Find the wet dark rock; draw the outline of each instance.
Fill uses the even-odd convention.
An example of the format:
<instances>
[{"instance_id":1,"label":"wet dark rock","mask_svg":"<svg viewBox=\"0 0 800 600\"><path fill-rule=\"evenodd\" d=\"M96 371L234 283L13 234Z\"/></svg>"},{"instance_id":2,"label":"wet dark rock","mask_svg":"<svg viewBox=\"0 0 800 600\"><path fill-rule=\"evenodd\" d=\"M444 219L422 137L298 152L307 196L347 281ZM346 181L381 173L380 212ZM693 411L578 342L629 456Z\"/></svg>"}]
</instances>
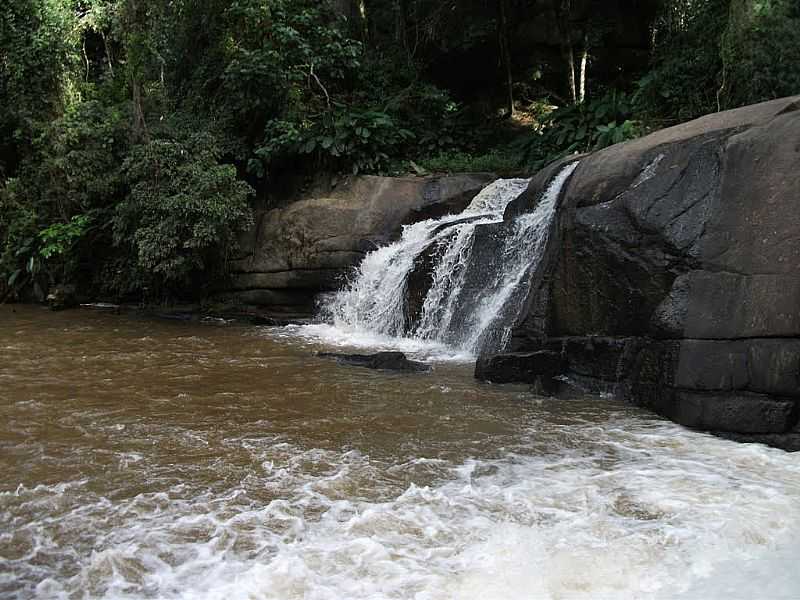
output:
<instances>
[{"instance_id":1,"label":"wet dark rock","mask_svg":"<svg viewBox=\"0 0 800 600\"><path fill-rule=\"evenodd\" d=\"M414 264L407 277L404 292L404 300L406 324L406 334L413 334L414 329L420 322L426 297L430 291L434 281L435 269L439 259L453 239L454 231L452 235L445 235L430 243L415 259Z\"/></svg>"},{"instance_id":2,"label":"wet dark rock","mask_svg":"<svg viewBox=\"0 0 800 600\"><path fill-rule=\"evenodd\" d=\"M431 244L415 259L413 267L406 280L405 299L406 333L412 333L414 326L419 323L423 310L425 300L433 284L436 263L442 252L442 242L438 241Z\"/></svg>"},{"instance_id":3,"label":"wet dark rock","mask_svg":"<svg viewBox=\"0 0 800 600\"><path fill-rule=\"evenodd\" d=\"M422 195L425 201L421 207L412 209L401 224L406 225L430 219L438 219L445 216L458 214L465 210L479 191L489 183L497 179L496 175L488 173L478 173L459 176L437 177L423 177ZM475 182L479 182L480 186L476 189Z\"/></svg>"},{"instance_id":4,"label":"wet dark rock","mask_svg":"<svg viewBox=\"0 0 800 600\"><path fill-rule=\"evenodd\" d=\"M431 367L425 363L409 360L403 352L382 352L368 355L352 354L320 353L317 356L336 359L339 363L344 364L363 367L378 370L383 370L401 372L426 372L431 370Z\"/></svg>"},{"instance_id":5,"label":"wet dark rock","mask_svg":"<svg viewBox=\"0 0 800 600\"><path fill-rule=\"evenodd\" d=\"M169 312L161 312L153 313L152 316L158 319L170 321L183 322L199 321L201 318L200 312L182 311L171 311Z\"/></svg>"},{"instance_id":6,"label":"wet dark rock","mask_svg":"<svg viewBox=\"0 0 800 600\"><path fill-rule=\"evenodd\" d=\"M722 433L733 439L760 441L795 450L800 399L800 209L800 96L718 113L585 156L566 187L540 271L531 275L531 291L514 324L508 351L515 355L562 349L562 376L590 389L608 391L690 427ZM508 207L507 217L528 209L549 176L544 172L532 180L530 192ZM484 356L480 375L492 381L503 361ZM539 374L533 362L524 377L551 376L543 366Z\"/></svg>"},{"instance_id":7,"label":"wet dark rock","mask_svg":"<svg viewBox=\"0 0 800 600\"><path fill-rule=\"evenodd\" d=\"M51 288L46 298L47 303L50 309L56 311L79 307L79 303L76 286L72 285L66 285L62 284Z\"/></svg>"},{"instance_id":8,"label":"wet dark rock","mask_svg":"<svg viewBox=\"0 0 800 600\"><path fill-rule=\"evenodd\" d=\"M800 433L772 434L745 434L717 431L712 431L713 434L726 439L743 443L759 443L793 452L800 452Z\"/></svg>"},{"instance_id":9,"label":"wet dark rock","mask_svg":"<svg viewBox=\"0 0 800 600\"><path fill-rule=\"evenodd\" d=\"M461 218L441 224L431 230L431 237L432 237L445 230L461 225L477 221L486 218L485 215L478 214Z\"/></svg>"},{"instance_id":10,"label":"wet dark rock","mask_svg":"<svg viewBox=\"0 0 800 600\"><path fill-rule=\"evenodd\" d=\"M488 356L478 361L476 365L476 378L483 380L498 383L522 382L537 386L546 393L555 393L560 385L557 379L564 371L564 358L560 352L542 350L528 353L511 353Z\"/></svg>"},{"instance_id":11,"label":"wet dark rock","mask_svg":"<svg viewBox=\"0 0 800 600\"><path fill-rule=\"evenodd\" d=\"M249 319L252 324L258 326L283 327L290 325L301 325L306 324L310 321L308 319L287 317L271 316L264 316L259 315L255 316L250 316Z\"/></svg>"},{"instance_id":12,"label":"wet dark rock","mask_svg":"<svg viewBox=\"0 0 800 600\"><path fill-rule=\"evenodd\" d=\"M742 434L770 434L787 432L797 421L797 402L791 399L782 399L771 396L746 392L734 393L686 391L677 389L669 416L679 423L692 428L717 430Z\"/></svg>"},{"instance_id":13,"label":"wet dark rock","mask_svg":"<svg viewBox=\"0 0 800 600\"><path fill-rule=\"evenodd\" d=\"M550 183L564 167L576 160L580 160L582 156L572 155L555 161L545 167L536 173L531 179L531 181L526 190L518 197L510 202L506 208L503 218L507 221L523 214L529 213L534 211L538 203L542 198Z\"/></svg>"}]
</instances>

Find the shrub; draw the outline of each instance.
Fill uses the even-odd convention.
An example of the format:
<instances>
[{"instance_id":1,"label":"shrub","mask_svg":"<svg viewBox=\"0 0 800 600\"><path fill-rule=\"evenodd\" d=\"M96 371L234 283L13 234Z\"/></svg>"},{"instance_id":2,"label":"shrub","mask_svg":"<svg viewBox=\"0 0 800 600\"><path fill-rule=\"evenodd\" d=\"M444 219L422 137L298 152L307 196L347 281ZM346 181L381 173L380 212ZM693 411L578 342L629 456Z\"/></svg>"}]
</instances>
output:
<instances>
[{"instance_id":1,"label":"shrub","mask_svg":"<svg viewBox=\"0 0 800 600\"><path fill-rule=\"evenodd\" d=\"M463 172L483 172L492 173L502 176L510 176L518 174L523 170L521 166L521 156L510 150L499 150L495 149L485 153L472 153L460 151L443 152L432 157L420 160L420 165L429 171L434 172L454 173Z\"/></svg>"},{"instance_id":2,"label":"shrub","mask_svg":"<svg viewBox=\"0 0 800 600\"><path fill-rule=\"evenodd\" d=\"M128 146L125 112L113 106L105 107L96 102L84 102L46 125L40 127L17 177L7 181L0 194L0 275L15 286L36 281L42 287L76 277L83 253L89 254L89 248L93 242L108 242L107 228L113 204L124 195L125 186L120 165Z\"/></svg>"},{"instance_id":3,"label":"shrub","mask_svg":"<svg viewBox=\"0 0 800 600\"><path fill-rule=\"evenodd\" d=\"M524 162L534 168L540 168L545 164L564 155L598 150L639 136L642 130L641 125L634 119L633 105L630 97L622 92L612 90L597 99L586 103L558 108L542 118L541 129L517 143L523 156Z\"/></svg>"},{"instance_id":4,"label":"shrub","mask_svg":"<svg viewBox=\"0 0 800 600\"><path fill-rule=\"evenodd\" d=\"M719 94L721 108L730 108L761 101L800 93L800 4L789 0L768 0L755 2L751 0L732 0L728 26L722 38L721 49L723 64Z\"/></svg>"},{"instance_id":5,"label":"shrub","mask_svg":"<svg viewBox=\"0 0 800 600\"><path fill-rule=\"evenodd\" d=\"M245 182L238 180L235 167L221 163L216 140L210 133L183 133L177 137L153 140L134 148L124 163L124 170L130 186L130 194L117 206L114 221L114 243L121 248L129 247L137 260L130 273L139 277L143 271L151 275L150 286L172 288L191 282L192 277L207 271L207 276L224 268L225 259L236 245L237 234L253 222L248 202L252 189Z\"/></svg>"}]
</instances>

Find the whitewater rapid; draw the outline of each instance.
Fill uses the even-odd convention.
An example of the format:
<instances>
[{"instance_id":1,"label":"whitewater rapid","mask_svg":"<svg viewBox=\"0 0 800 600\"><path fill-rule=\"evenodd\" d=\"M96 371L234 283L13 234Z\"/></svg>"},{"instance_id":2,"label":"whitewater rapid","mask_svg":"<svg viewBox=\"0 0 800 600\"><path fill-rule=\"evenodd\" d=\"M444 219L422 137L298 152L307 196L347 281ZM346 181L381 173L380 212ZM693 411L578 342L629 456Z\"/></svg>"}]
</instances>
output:
<instances>
[{"instance_id":1,"label":"whitewater rapid","mask_svg":"<svg viewBox=\"0 0 800 600\"><path fill-rule=\"evenodd\" d=\"M228 327L165 323L80 311L69 314L19 308L0 315L0 544L0 598L62 600L443 600L684 599L699 600L792 599L800 596L800 572L795 568L800 533L800 456L758 445L738 444L688 430L609 399L555 400L537 397L524 386L489 386L473 380L471 365L440 361L431 373L409 376L345 367L313 353L331 347L297 335L297 329Z\"/></svg>"},{"instance_id":2,"label":"whitewater rapid","mask_svg":"<svg viewBox=\"0 0 800 600\"><path fill-rule=\"evenodd\" d=\"M608 422L572 424L546 432L565 441L556 453L546 448L534 424L499 458L475 457L459 463L428 456L401 457L387 463L356 451L309 450L278 437L264 436L240 440L263 468L222 494L211 491L188 496L179 485L158 493L145 493L119 504L91 495L89 480L79 480L53 487L19 488L10 495L27 503L74 506L62 515L58 529L71 534L96 536L96 550L80 562L74 575L62 579L46 578L35 587L38 597L50 598L90 597L125 600L147 597L189 600L437 600L628 599L793 599L800 591L800 576L793 567L798 552L800 469L790 455L756 446L740 446L682 430L672 425L623 418ZM393 491L393 478L431 479L430 483ZM255 502L253 489L261 487L275 496L269 502ZM40 543L59 543L38 527Z\"/></svg>"}]
</instances>

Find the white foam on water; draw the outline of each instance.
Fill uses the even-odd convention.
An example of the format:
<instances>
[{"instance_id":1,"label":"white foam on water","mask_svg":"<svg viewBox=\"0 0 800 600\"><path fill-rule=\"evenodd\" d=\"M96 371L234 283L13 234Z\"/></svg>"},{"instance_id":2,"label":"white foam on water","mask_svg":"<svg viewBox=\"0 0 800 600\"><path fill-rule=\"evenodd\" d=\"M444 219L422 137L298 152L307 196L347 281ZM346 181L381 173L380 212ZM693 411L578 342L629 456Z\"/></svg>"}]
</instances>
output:
<instances>
[{"instance_id":1,"label":"white foam on water","mask_svg":"<svg viewBox=\"0 0 800 600\"><path fill-rule=\"evenodd\" d=\"M477 309L472 315L460 338L458 345L476 354L480 352L486 335L492 327L498 327L501 321L516 310L525 290L520 288L525 277L538 267L546 247L549 236L549 230L557 208L557 203L564 185L580 163L576 161L564 167L550 183L533 212L519 216L512 222L512 232L504 241L502 252L502 267L495 272L494 276L480 293ZM510 326L506 325L499 333L498 350L503 348L510 332ZM516 294L518 302L512 302Z\"/></svg>"},{"instance_id":2,"label":"white foam on water","mask_svg":"<svg viewBox=\"0 0 800 600\"><path fill-rule=\"evenodd\" d=\"M472 253L475 231L475 227L468 226L457 229L449 241L433 271L431 285L424 301L419 321L414 331L415 337L428 340L434 340L441 337L446 337L451 328L451 324L461 296L465 281L465 276Z\"/></svg>"},{"instance_id":3,"label":"white foam on water","mask_svg":"<svg viewBox=\"0 0 800 600\"><path fill-rule=\"evenodd\" d=\"M501 179L492 183L479 193L462 213L416 223L405 227L400 240L370 253L366 256L349 285L331 298L322 309L322 318L334 328L325 330L311 329L307 335L324 332L324 340L337 346L371 347L363 340L374 339L383 349L386 340L397 338L389 347L399 350L415 345L409 339L428 340L418 344L435 348L444 347L450 320L439 313L452 314L452 303L457 300L462 284L450 269L458 269L461 276L468 257L476 226L501 222L506 206L526 189L529 179ZM404 297L408 278L420 254L437 241L445 243L444 262L440 262L435 274L434 286L425 302L421 324L412 336L408 332L412 328L405 313ZM459 347L445 354L460 356L474 352L472 348Z\"/></svg>"},{"instance_id":4,"label":"white foam on water","mask_svg":"<svg viewBox=\"0 0 800 600\"><path fill-rule=\"evenodd\" d=\"M506 207L528 188L529 179L497 180L482 191L462 213L406 226L400 240L367 255L350 284L343 290L332 296L323 308L322 317L333 328L324 330L323 341L338 346L370 347L365 340L379 341L379 347L400 350L417 347L420 339L430 347L449 346L452 350L445 354L476 357L485 346L500 350L507 342L511 329L508 322L527 292L524 284L526 276L538 267L547 245L549 232L563 187L578 165L573 161L554 177L531 213L518 216L511 221L499 251L500 259L486 273L476 272L487 267L473 266L475 235L481 226L502 223ZM433 266L419 315L408 316L406 302L408 281L424 252L433 252ZM318 328L307 332L312 336L323 331ZM475 286L475 280L486 282L484 286Z\"/></svg>"},{"instance_id":5,"label":"white foam on water","mask_svg":"<svg viewBox=\"0 0 800 600\"><path fill-rule=\"evenodd\" d=\"M40 598L259 600L416 600L629 599L695 599L796 598L800 592L800 572L795 567L800 535L800 465L796 456L756 445L738 445L655 421L616 418L612 423L574 424L548 431L529 431L519 447L495 459L471 459L457 464L421 457L388 468L359 453L302 448L272 439L237 440L258 455L264 468L222 495L175 488L115 502L89 495L84 482L24 489L0 497L0 508L10 511L20 499L30 508L55 501L67 508L56 518L24 525L12 534L77 562L73 570L43 577L36 590ZM425 469L437 475L435 484L394 489L386 475ZM571 442L549 453L534 449L542 437L562 436ZM58 544L85 541L93 538L94 551L86 557ZM21 565L5 563L0 582ZM259 502L257 496L269 491L274 499Z\"/></svg>"},{"instance_id":6,"label":"white foam on water","mask_svg":"<svg viewBox=\"0 0 800 600\"><path fill-rule=\"evenodd\" d=\"M399 351L407 354L410 358L435 362L469 363L475 360L474 354L435 341L403 336L392 336L356 328L348 330L338 326L322 323L307 325L285 327L278 331L273 330L268 333L273 338L284 338L290 343L296 343L298 339L313 345L320 345L327 350L380 352L381 351Z\"/></svg>"}]
</instances>

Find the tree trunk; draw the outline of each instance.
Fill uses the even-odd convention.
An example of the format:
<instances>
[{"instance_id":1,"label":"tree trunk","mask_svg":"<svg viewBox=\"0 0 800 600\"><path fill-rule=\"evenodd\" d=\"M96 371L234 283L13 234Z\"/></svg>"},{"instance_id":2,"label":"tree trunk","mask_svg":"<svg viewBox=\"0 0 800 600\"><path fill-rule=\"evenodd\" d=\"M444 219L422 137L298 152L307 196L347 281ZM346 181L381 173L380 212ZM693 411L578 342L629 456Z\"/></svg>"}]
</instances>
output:
<instances>
[{"instance_id":1,"label":"tree trunk","mask_svg":"<svg viewBox=\"0 0 800 600\"><path fill-rule=\"evenodd\" d=\"M566 80L568 96L571 104L574 104L578 101L576 85L576 78L574 64L574 51L571 43L565 43L562 47L562 55L566 73Z\"/></svg>"},{"instance_id":2,"label":"tree trunk","mask_svg":"<svg viewBox=\"0 0 800 600\"><path fill-rule=\"evenodd\" d=\"M148 136L142 101L142 96L141 83L136 75L134 74L131 81L132 89L133 115L132 135L134 142L144 141L148 142Z\"/></svg>"},{"instance_id":3,"label":"tree trunk","mask_svg":"<svg viewBox=\"0 0 800 600\"><path fill-rule=\"evenodd\" d=\"M135 48L132 53L130 46L128 50L131 89L133 109L132 138L134 142L148 141L146 122L143 107L143 98L141 77L143 69L141 48ZM128 27L131 37L127 41L131 47L141 43L136 34L144 29L144 21L146 17L142 12L137 0L129 0L129 20Z\"/></svg>"},{"instance_id":4,"label":"tree trunk","mask_svg":"<svg viewBox=\"0 0 800 600\"><path fill-rule=\"evenodd\" d=\"M368 0L353 0L354 4L353 5L354 14L358 24L358 28L362 41L365 46L369 43L373 27L370 22L372 5L371 0L368 4Z\"/></svg>"},{"instance_id":5,"label":"tree trunk","mask_svg":"<svg viewBox=\"0 0 800 600\"><path fill-rule=\"evenodd\" d=\"M574 48L572 43L570 18L571 10L571 0L557 0L556 9L556 20L560 41L562 57L566 75L567 92L571 103L575 104L578 100L576 81Z\"/></svg>"},{"instance_id":6,"label":"tree trunk","mask_svg":"<svg viewBox=\"0 0 800 600\"><path fill-rule=\"evenodd\" d=\"M114 77L113 61L110 53L106 35L101 30L101 35L103 42L106 57L108 64L109 71L112 78Z\"/></svg>"},{"instance_id":7,"label":"tree trunk","mask_svg":"<svg viewBox=\"0 0 800 600\"><path fill-rule=\"evenodd\" d=\"M511 56L508 41L507 9L506 4L507 0L498 0L499 10L499 25L498 32L501 60L505 67L507 112L507 117L513 117L514 111L513 78L511 60Z\"/></svg>"},{"instance_id":8,"label":"tree trunk","mask_svg":"<svg viewBox=\"0 0 800 600\"><path fill-rule=\"evenodd\" d=\"M408 21L408 11L407 0L395 0L395 4L394 8L395 12L395 39L403 48L407 58L410 62L411 58L411 54L408 41L407 25Z\"/></svg>"},{"instance_id":9,"label":"tree trunk","mask_svg":"<svg viewBox=\"0 0 800 600\"><path fill-rule=\"evenodd\" d=\"M586 95L586 81L588 57L588 23L584 31L583 40L580 56L578 89L577 94L577 103L584 103Z\"/></svg>"}]
</instances>

